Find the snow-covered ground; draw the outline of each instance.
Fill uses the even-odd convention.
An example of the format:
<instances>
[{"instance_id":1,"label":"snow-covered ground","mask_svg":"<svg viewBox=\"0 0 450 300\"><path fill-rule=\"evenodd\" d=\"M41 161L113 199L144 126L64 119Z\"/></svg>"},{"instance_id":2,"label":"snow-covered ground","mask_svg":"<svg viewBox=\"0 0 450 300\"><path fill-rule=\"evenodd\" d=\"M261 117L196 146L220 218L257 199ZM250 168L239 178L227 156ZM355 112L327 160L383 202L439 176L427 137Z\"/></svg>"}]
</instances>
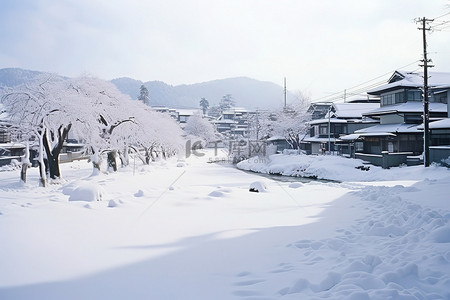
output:
<instances>
[{"instance_id":1,"label":"snow-covered ground","mask_svg":"<svg viewBox=\"0 0 450 300\"><path fill-rule=\"evenodd\" d=\"M415 167L384 170L372 167L367 171L356 169L361 163L332 157L308 157L308 163L298 156L275 156L269 161L244 162L239 166L262 171L275 167L281 173L295 172L301 168L318 177L342 181L301 183L275 181L241 171L226 165L206 163L212 157L208 154L203 157L192 156L184 162L172 160L122 169L114 174L91 176L92 167L84 161L61 165L64 182L44 188L38 187L37 169L30 170L28 184L19 184L19 171L0 171L0 299L384 299L450 299L450 170L439 167ZM249 192L250 187L262 189L259 193Z\"/></svg>"}]
</instances>

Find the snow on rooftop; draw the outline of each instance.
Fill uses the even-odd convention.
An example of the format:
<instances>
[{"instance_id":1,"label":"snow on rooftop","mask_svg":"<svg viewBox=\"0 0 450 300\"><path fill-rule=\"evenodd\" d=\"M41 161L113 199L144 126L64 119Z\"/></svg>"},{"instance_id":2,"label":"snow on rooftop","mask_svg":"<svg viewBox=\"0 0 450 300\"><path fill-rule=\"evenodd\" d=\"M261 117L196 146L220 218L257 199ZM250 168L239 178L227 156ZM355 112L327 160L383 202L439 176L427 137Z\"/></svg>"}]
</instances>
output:
<instances>
[{"instance_id":1,"label":"snow on rooftop","mask_svg":"<svg viewBox=\"0 0 450 300\"><path fill-rule=\"evenodd\" d=\"M423 86L423 72L414 72L400 71L396 71L389 80L387 84L372 89L367 92L369 94L378 94L383 91L399 87L419 87ZM428 83L430 87L434 87L445 86L450 84L450 73L444 72L428 72L429 78Z\"/></svg>"},{"instance_id":2,"label":"snow on rooftop","mask_svg":"<svg viewBox=\"0 0 450 300\"><path fill-rule=\"evenodd\" d=\"M341 118L362 118L362 115L367 112L371 111L380 107L380 103L333 103L333 107L335 108L335 112L334 113L336 117Z\"/></svg>"},{"instance_id":3,"label":"snow on rooftop","mask_svg":"<svg viewBox=\"0 0 450 300\"><path fill-rule=\"evenodd\" d=\"M447 118L445 119L429 123L429 128L432 129L446 129L450 128L450 118Z\"/></svg>"},{"instance_id":4,"label":"snow on rooftop","mask_svg":"<svg viewBox=\"0 0 450 300\"><path fill-rule=\"evenodd\" d=\"M336 138L332 137L328 138L328 137L323 138L321 137L316 136L312 137L306 137L302 139L303 142L320 143L328 143L330 141L332 143L334 143L336 140Z\"/></svg>"},{"instance_id":5,"label":"snow on rooftop","mask_svg":"<svg viewBox=\"0 0 450 300\"><path fill-rule=\"evenodd\" d=\"M314 120L309 122L310 125L314 125L326 123L330 122L331 123L347 123L348 120L342 119L340 119L334 118L333 117L329 119L327 118Z\"/></svg>"},{"instance_id":6,"label":"snow on rooftop","mask_svg":"<svg viewBox=\"0 0 450 300\"><path fill-rule=\"evenodd\" d=\"M364 113L364 115L376 115L388 113L403 112L423 112L423 103L419 101L409 101L409 102L391 105L383 106L368 112ZM429 105L429 111L434 112L447 112L447 104L443 103L430 102Z\"/></svg>"},{"instance_id":7,"label":"snow on rooftop","mask_svg":"<svg viewBox=\"0 0 450 300\"><path fill-rule=\"evenodd\" d=\"M355 133L359 134L372 133L411 133L420 132L419 127L420 125L415 124L397 123L395 124L380 124L355 131Z\"/></svg>"},{"instance_id":8,"label":"snow on rooftop","mask_svg":"<svg viewBox=\"0 0 450 300\"><path fill-rule=\"evenodd\" d=\"M244 113L249 112L246 108L240 107L233 107L231 108L224 111L223 110L223 114L229 114L240 113Z\"/></svg>"},{"instance_id":9,"label":"snow on rooftop","mask_svg":"<svg viewBox=\"0 0 450 300\"><path fill-rule=\"evenodd\" d=\"M269 138L268 137L267 141L271 141L282 140L286 140L286 138L282 136L273 136Z\"/></svg>"},{"instance_id":10,"label":"snow on rooftop","mask_svg":"<svg viewBox=\"0 0 450 300\"><path fill-rule=\"evenodd\" d=\"M180 115L189 116L199 113L201 113L201 109L176 109L176 110L179 114Z\"/></svg>"},{"instance_id":11,"label":"snow on rooftop","mask_svg":"<svg viewBox=\"0 0 450 300\"><path fill-rule=\"evenodd\" d=\"M350 134L342 136L339 137L338 140L346 141L350 141L358 139L360 136L360 134L358 134L352 133L354 134Z\"/></svg>"}]
</instances>

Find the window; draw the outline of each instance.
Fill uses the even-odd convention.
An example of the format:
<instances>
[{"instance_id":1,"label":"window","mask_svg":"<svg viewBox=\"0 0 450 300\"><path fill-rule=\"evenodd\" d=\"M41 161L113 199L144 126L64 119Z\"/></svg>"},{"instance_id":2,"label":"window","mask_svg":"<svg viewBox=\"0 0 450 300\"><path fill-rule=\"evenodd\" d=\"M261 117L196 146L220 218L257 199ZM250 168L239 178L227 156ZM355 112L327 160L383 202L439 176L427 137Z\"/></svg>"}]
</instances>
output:
<instances>
[{"instance_id":1,"label":"window","mask_svg":"<svg viewBox=\"0 0 450 300\"><path fill-rule=\"evenodd\" d=\"M336 136L338 136L342 134L347 134L347 128L346 124L334 124L334 129L333 131Z\"/></svg>"},{"instance_id":2,"label":"window","mask_svg":"<svg viewBox=\"0 0 450 300\"><path fill-rule=\"evenodd\" d=\"M422 101L423 97L422 96L422 91L418 90L397 90L396 92L390 93L385 94L381 95L381 106L397 104L402 103L404 103L408 101Z\"/></svg>"},{"instance_id":3,"label":"window","mask_svg":"<svg viewBox=\"0 0 450 300\"><path fill-rule=\"evenodd\" d=\"M393 142L388 142L387 147L388 145L388 151L389 153L393 153L394 151L394 146Z\"/></svg>"},{"instance_id":4,"label":"window","mask_svg":"<svg viewBox=\"0 0 450 300\"><path fill-rule=\"evenodd\" d=\"M398 103L404 103L405 101L405 93L403 92L398 92L400 93L395 93L395 101L396 105Z\"/></svg>"},{"instance_id":5,"label":"window","mask_svg":"<svg viewBox=\"0 0 450 300\"><path fill-rule=\"evenodd\" d=\"M399 152L413 152L415 156L423 152L423 135L421 134L404 134L403 136L399 134Z\"/></svg>"},{"instance_id":6,"label":"window","mask_svg":"<svg viewBox=\"0 0 450 300\"><path fill-rule=\"evenodd\" d=\"M381 96L381 104L382 106L387 105L391 105L395 104L402 103L406 102L405 98L405 94L404 90L399 91L394 93L385 94Z\"/></svg>"},{"instance_id":7,"label":"window","mask_svg":"<svg viewBox=\"0 0 450 300\"><path fill-rule=\"evenodd\" d=\"M440 92L432 96L430 101L433 102L444 103L446 104L448 100L447 101L448 92L446 91L444 92Z\"/></svg>"},{"instance_id":8,"label":"window","mask_svg":"<svg viewBox=\"0 0 450 300\"><path fill-rule=\"evenodd\" d=\"M355 142L355 151L358 152L362 152L364 150L363 143L364 142Z\"/></svg>"},{"instance_id":9,"label":"window","mask_svg":"<svg viewBox=\"0 0 450 300\"><path fill-rule=\"evenodd\" d=\"M385 95L383 96L384 104L385 105L390 105L394 104L393 101L393 94L387 94L389 95Z\"/></svg>"},{"instance_id":10,"label":"window","mask_svg":"<svg viewBox=\"0 0 450 300\"><path fill-rule=\"evenodd\" d=\"M319 135L328 135L328 125L320 125L319 128Z\"/></svg>"},{"instance_id":11,"label":"window","mask_svg":"<svg viewBox=\"0 0 450 300\"><path fill-rule=\"evenodd\" d=\"M408 91L407 92L407 101L421 101L423 100L422 93L420 90L410 90Z\"/></svg>"},{"instance_id":12,"label":"window","mask_svg":"<svg viewBox=\"0 0 450 300\"><path fill-rule=\"evenodd\" d=\"M404 118L405 122L405 123L410 124L421 124L423 120L422 118L422 114L405 114Z\"/></svg>"},{"instance_id":13,"label":"window","mask_svg":"<svg viewBox=\"0 0 450 300\"><path fill-rule=\"evenodd\" d=\"M9 132L5 129L0 129L0 143L7 143L11 142L11 136Z\"/></svg>"}]
</instances>

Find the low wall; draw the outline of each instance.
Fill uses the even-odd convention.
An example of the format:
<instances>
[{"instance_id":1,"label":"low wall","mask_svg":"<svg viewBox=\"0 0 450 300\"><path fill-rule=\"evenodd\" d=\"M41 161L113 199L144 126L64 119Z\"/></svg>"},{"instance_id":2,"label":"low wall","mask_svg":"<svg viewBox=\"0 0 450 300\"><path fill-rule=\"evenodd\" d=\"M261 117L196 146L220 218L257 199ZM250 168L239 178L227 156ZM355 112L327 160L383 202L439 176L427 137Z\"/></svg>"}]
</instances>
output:
<instances>
[{"instance_id":1,"label":"low wall","mask_svg":"<svg viewBox=\"0 0 450 300\"><path fill-rule=\"evenodd\" d=\"M394 153L390 153L384 150L381 155L375 154L356 153L355 158L363 160L368 162L374 165L379 166L386 169L392 167L398 166L402 164L406 164L408 155L409 156L414 153L408 152Z\"/></svg>"},{"instance_id":2,"label":"low wall","mask_svg":"<svg viewBox=\"0 0 450 300\"><path fill-rule=\"evenodd\" d=\"M69 152L65 153L61 153L59 156L60 163L62 163L71 162L75 160L80 160L85 159L88 157L83 153L85 152Z\"/></svg>"},{"instance_id":3,"label":"low wall","mask_svg":"<svg viewBox=\"0 0 450 300\"><path fill-rule=\"evenodd\" d=\"M443 163L443 160L445 160L449 158L450 156L450 146L432 146L434 147L430 147L430 162L434 162L436 163L448 165L448 163Z\"/></svg>"},{"instance_id":4,"label":"low wall","mask_svg":"<svg viewBox=\"0 0 450 300\"><path fill-rule=\"evenodd\" d=\"M356 159L360 159L369 163L373 165L380 166L382 165L382 155L370 154L359 153L355 153L355 157Z\"/></svg>"},{"instance_id":5,"label":"low wall","mask_svg":"<svg viewBox=\"0 0 450 300\"><path fill-rule=\"evenodd\" d=\"M3 166L11 164L12 160L16 160L20 162L21 161L21 157L19 156L6 156L4 157L0 157L0 167Z\"/></svg>"}]
</instances>

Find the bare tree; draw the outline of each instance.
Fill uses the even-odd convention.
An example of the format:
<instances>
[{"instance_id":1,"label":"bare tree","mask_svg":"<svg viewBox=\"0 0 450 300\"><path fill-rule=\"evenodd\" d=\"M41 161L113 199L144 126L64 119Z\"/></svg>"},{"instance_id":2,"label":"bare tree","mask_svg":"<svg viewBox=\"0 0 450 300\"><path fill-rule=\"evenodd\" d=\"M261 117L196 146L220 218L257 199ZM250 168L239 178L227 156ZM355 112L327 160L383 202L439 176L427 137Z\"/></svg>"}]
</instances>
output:
<instances>
[{"instance_id":1,"label":"bare tree","mask_svg":"<svg viewBox=\"0 0 450 300\"><path fill-rule=\"evenodd\" d=\"M289 105L284 108L277 111L266 111L258 114L257 124L256 124L259 138L267 138L276 136L280 136L284 137L294 150L299 147L300 140L307 130L307 123L310 119L310 116L307 112L310 102L308 97L304 95L299 91L295 100ZM252 123L256 123L254 119Z\"/></svg>"}]
</instances>

